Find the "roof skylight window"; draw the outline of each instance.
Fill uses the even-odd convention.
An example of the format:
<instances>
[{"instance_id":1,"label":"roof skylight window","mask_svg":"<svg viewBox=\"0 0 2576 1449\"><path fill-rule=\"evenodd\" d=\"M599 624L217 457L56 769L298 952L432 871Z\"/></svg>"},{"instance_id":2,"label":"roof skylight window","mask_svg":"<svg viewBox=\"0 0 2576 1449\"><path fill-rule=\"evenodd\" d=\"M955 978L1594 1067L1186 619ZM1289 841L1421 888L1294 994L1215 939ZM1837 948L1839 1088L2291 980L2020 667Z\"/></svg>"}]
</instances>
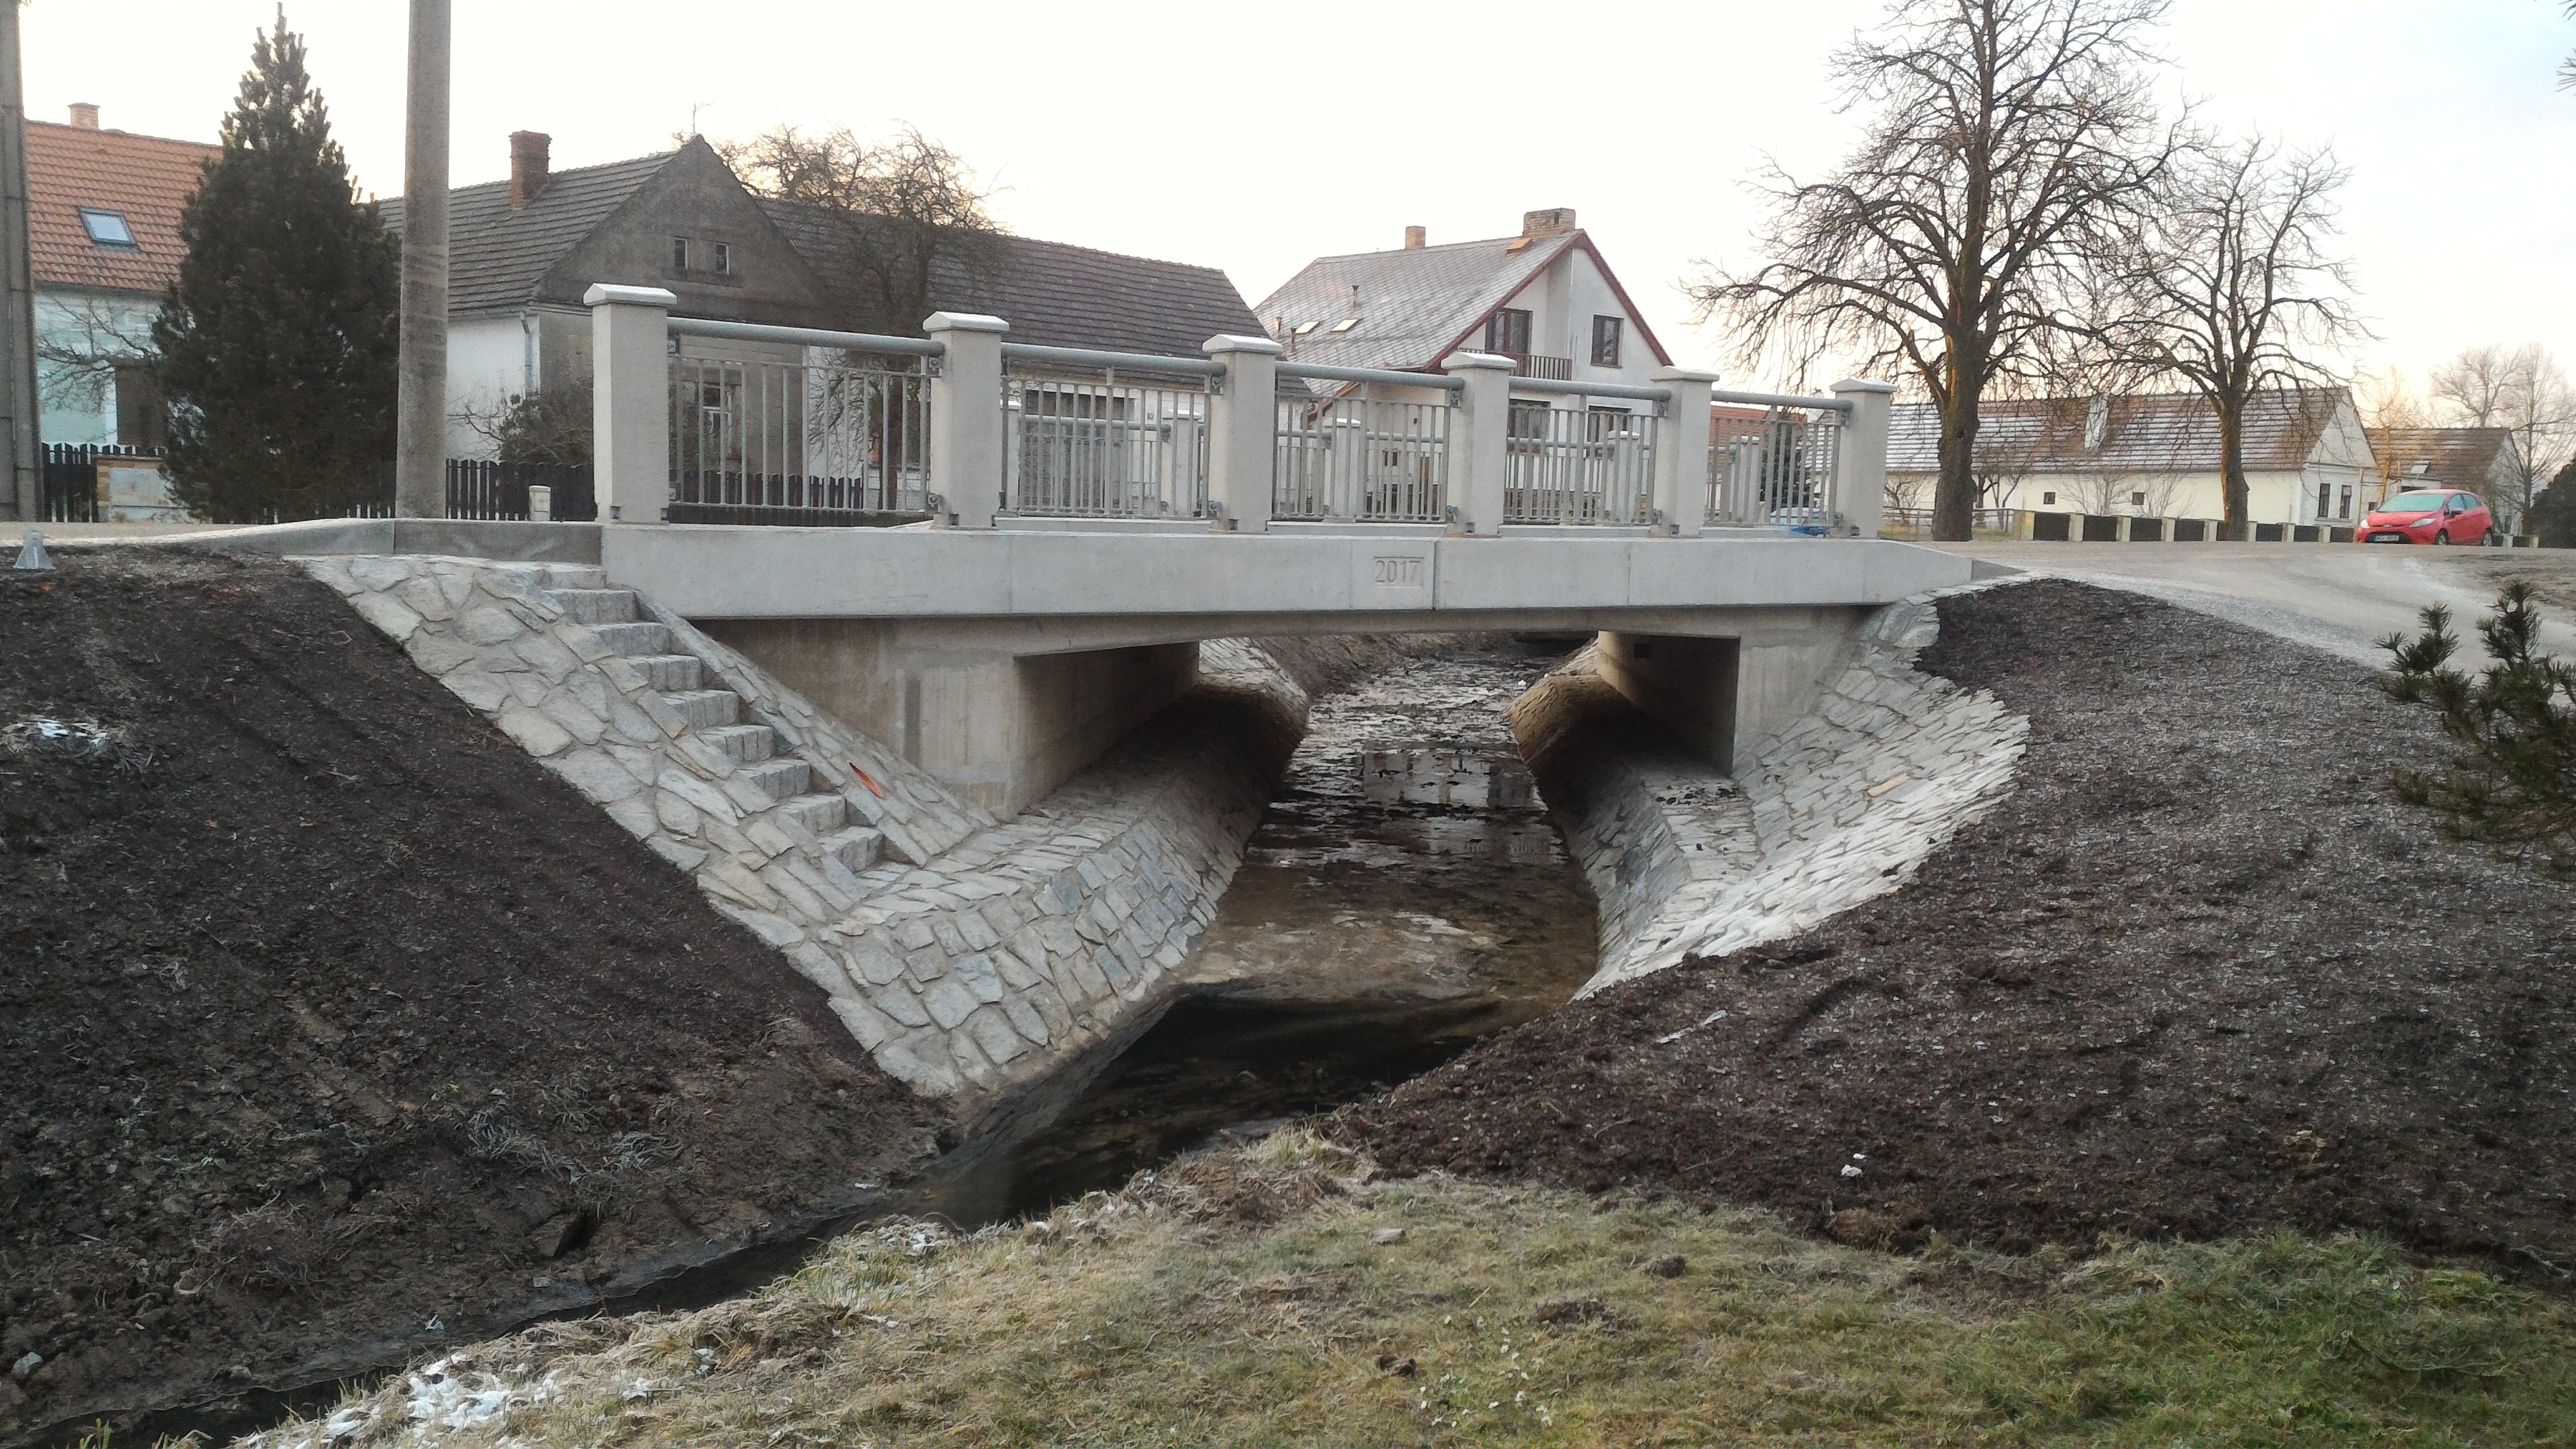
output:
<instances>
[{"instance_id":1,"label":"roof skylight window","mask_svg":"<svg viewBox=\"0 0 2576 1449\"><path fill-rule=\"evenodd\" d=\"M1321 326L1320 321L1310 321L1300 324L1293 329L1291 335L1297 337L1304 337L1310 335Z\"/></svg>"},{"instance_id":2,"label":"roof skylight window","mask_svg":"<svg viewBox=\"0 0 2576 1449\"><path fill-rule=\"evenodd\" d=\"M139 250L139 246L124 215L112 210L81 208L79 214L84 228L93 244L105 248L129 250Z\"/></svg>"},{"instance_id":3,"label":"roof skylight window","mask_svg":"<svg viewBox=\"0 0 2576 1449\"><path fill-rule=\"evenodd\" d=\"M1360 318L1349 318L1336 323L1330 328L1331 333L1336 335L1345 334L1356 328L1359 324Z\"/></svg>"}]
</instances>

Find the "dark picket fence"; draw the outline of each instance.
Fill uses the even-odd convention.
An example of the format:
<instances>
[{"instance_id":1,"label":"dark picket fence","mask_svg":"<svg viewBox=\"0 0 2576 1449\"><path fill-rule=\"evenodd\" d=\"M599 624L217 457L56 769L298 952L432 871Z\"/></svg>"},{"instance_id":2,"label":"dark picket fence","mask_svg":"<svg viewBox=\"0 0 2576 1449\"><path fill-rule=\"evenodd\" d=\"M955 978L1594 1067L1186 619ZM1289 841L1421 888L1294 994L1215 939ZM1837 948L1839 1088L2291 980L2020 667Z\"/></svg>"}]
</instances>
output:
<instances>
[{"instance_id":1,"label":"dark picket fence","mask_svg":"<svg viewBox=\"0 0 2576 1449\"><path fill-rule=\"evenodd\" d=\"M589 465L520 463L467 459L449 459L446 483L447 517L478 520L525 520L529 514L529 487L542 486L552 489L551 518L556 521L594 521L598 517L593 468Z\"/></svg>"},{"instance_id":2,"label":"dark picket fence","mask_svg":"<svg viewBox=\"0 0 2576 1449\"><path fill-rule=\"evenodd\" d=\"M159 458L159 449L111 445L84 445L52 444L42 450L40 510L45 521L56 523L87 523L96 521L97 461L102 458Z\"/></svg>"}]
</instances>

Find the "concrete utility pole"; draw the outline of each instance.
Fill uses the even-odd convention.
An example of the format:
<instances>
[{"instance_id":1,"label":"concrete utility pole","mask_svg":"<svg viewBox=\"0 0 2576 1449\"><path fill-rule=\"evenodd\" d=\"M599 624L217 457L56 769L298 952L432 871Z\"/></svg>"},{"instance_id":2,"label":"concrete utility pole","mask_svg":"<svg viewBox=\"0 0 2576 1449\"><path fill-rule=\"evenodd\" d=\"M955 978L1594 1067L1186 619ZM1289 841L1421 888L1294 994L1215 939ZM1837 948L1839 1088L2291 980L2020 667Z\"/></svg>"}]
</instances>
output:
<instances>
[{"instance_id":1,"label":"concrete utility pole","mask_svg":"<svg viewBox=\"0 0 2576 1449\"><path fill-rule=\"evenodd\" d=\"M399 517L445 516L446 360L449 243L448 230L450 123L450 0L410 0L404 219L395 502Z\"/></svg>"},{"instance_id":2,"label":"concrete utility pole","mask_svg":"<svg viewBox=\"0 0 2576 1449\"><path fill-rule=\"evenodd\" d=\"M29 231L29 205L19 23L19 0L0 0L0 443L7 447L8 486L0 489L0 508L21 521L42 521L42 503L39 426Z\"/></svg>"}]
</instances>

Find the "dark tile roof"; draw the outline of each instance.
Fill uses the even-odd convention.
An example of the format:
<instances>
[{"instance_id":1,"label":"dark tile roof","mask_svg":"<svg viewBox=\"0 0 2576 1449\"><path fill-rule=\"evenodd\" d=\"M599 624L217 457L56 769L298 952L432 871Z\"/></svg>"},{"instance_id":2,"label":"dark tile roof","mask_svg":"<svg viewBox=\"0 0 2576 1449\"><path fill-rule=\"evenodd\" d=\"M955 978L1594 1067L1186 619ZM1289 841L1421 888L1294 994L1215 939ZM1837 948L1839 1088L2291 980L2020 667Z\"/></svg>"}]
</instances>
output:
<instances>
[{"instance_id":1,"label":"dark tile roof","mask_svg":"<svg viewBox=\"0 0 2576 1449\"><path fill-rule=\"evenodd\" d=\"M1317 258L1262 302L1256 312L1265 324L1277 323L1297 360L1316 364L1414 370L1431 369L1466 335L1583 235L1578 231L1527 243L1513 237ZM1357 315L1360 324L1346 333L1331 332L1332 325ZM1323 324L1301 339L1287 336L1307 321Z\"/></svg>"},{"instance_id":2,"label":"dark tile roof","mask_svg":"<svg viewBox=\"0 0 2576 1449\"><path fill-rule=\"evenodd\" d=\"M2099 447L2086 447L2095 398L1988 401L1981 409L1976 454L1978 468L2010 470L2032 475L2075 475L2104 472L2216 472L2220 466L2217 418L2209 403L2197 394L2175 393L2101 399L2106 414ZM2306 466L2339 409L2349 404L2344 389L2275 389L2258 393L2249 403L2243 447L2245 468L2256 471L2295 471ZM1930 403L1910 403L1892 409L1888 458L1891 473L1932 473L1938 469L1939 415Z\"/></svg>"},{"instance_id":3,"label":"dark tile roof","mask_svg":"<svg viewBox=\"0 0 2576 1449\"><path fill-rule=\"evenodd\" d=\"M1013 342L1197 357L1208 338L1220 334L1265 335L1256 317L1223 271L1215 268L1137 257L1023 237L996 237L997 262L975 272L947 257L934 269L933 298L938 310L990 314L1009 321ZM799 204L763 199L763 209L834 294L854 309L870 293L847 230L838 220ZM917 332L919 318L897 330Z\"/></svg>"},{"instance_id":4,"label":"dark tile roof","mask_svg":"<svg viewBox=\"0 0 2576 1449\"><path fill-rule=\"evenodd\" d=\"M31 263L36 284L161 293L173 279L185 250L178 231L182 209L198 186L204 165L221 154L217 145L33 121L25 125ZM102 247L91 240L78 214L84 208L121 212L138 246L132 249Z\"/></svg>"},{"instance_id":5,"label":"dark tile roof","mask_svg":"<svg viewBox=\"0 0 2576 1449\"><path fill-rule=\"evenodd\" d=\"M524 209L511 210L507 180L455 188L450 197L450 310L454 313L513 310L533 302L548 271L672 159L674 151L635 159L553 172L544 190ZM402 198L380 203L387 227L399 236L405 208Z\"/></svg>"},{"instance_id":6,"label":"dark tile roof","mask_svg":"<svg viewBox=\"0 0 2576 1449\"><path fill-rule=\"evenodd\" d=\"M2496 427L2411 428L2374 428L2367 430L2383 478L2398 486L2436 485L2459 489L2482 490L2493 486L2498 459L2510 456L2517 447L2510 429Z\"/></svg>"}]
</instances>

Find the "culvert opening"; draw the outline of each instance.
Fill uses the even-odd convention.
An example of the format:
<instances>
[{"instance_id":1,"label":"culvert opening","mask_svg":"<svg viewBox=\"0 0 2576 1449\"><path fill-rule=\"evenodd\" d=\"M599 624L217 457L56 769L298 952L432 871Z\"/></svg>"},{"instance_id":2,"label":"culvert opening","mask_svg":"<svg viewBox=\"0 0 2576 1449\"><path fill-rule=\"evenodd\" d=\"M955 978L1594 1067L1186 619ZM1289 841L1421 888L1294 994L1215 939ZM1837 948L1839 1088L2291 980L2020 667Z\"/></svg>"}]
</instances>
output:
<instances>
[{"instance_id":1,"label":"culvert opening","mask_svg":"<svg viewBox=\"0 0 2576 1449\"><path fill-rule=\"evenodd\" d=\"M1446 1061L1484 1037L1561 1005L1595 970L1598 948L1594 900L1520 757L1506 710L1562 656L1570 640L1492 637L1388 646L1351 687L1316 695L1308 728L1185 975L1182 1000L1116 1057L1050 1123L996 1156L949 1210L974 1221L1041 1211L1229 1134L1245 1135L1370 1096Z\"/></svg>"}]
</instances>

